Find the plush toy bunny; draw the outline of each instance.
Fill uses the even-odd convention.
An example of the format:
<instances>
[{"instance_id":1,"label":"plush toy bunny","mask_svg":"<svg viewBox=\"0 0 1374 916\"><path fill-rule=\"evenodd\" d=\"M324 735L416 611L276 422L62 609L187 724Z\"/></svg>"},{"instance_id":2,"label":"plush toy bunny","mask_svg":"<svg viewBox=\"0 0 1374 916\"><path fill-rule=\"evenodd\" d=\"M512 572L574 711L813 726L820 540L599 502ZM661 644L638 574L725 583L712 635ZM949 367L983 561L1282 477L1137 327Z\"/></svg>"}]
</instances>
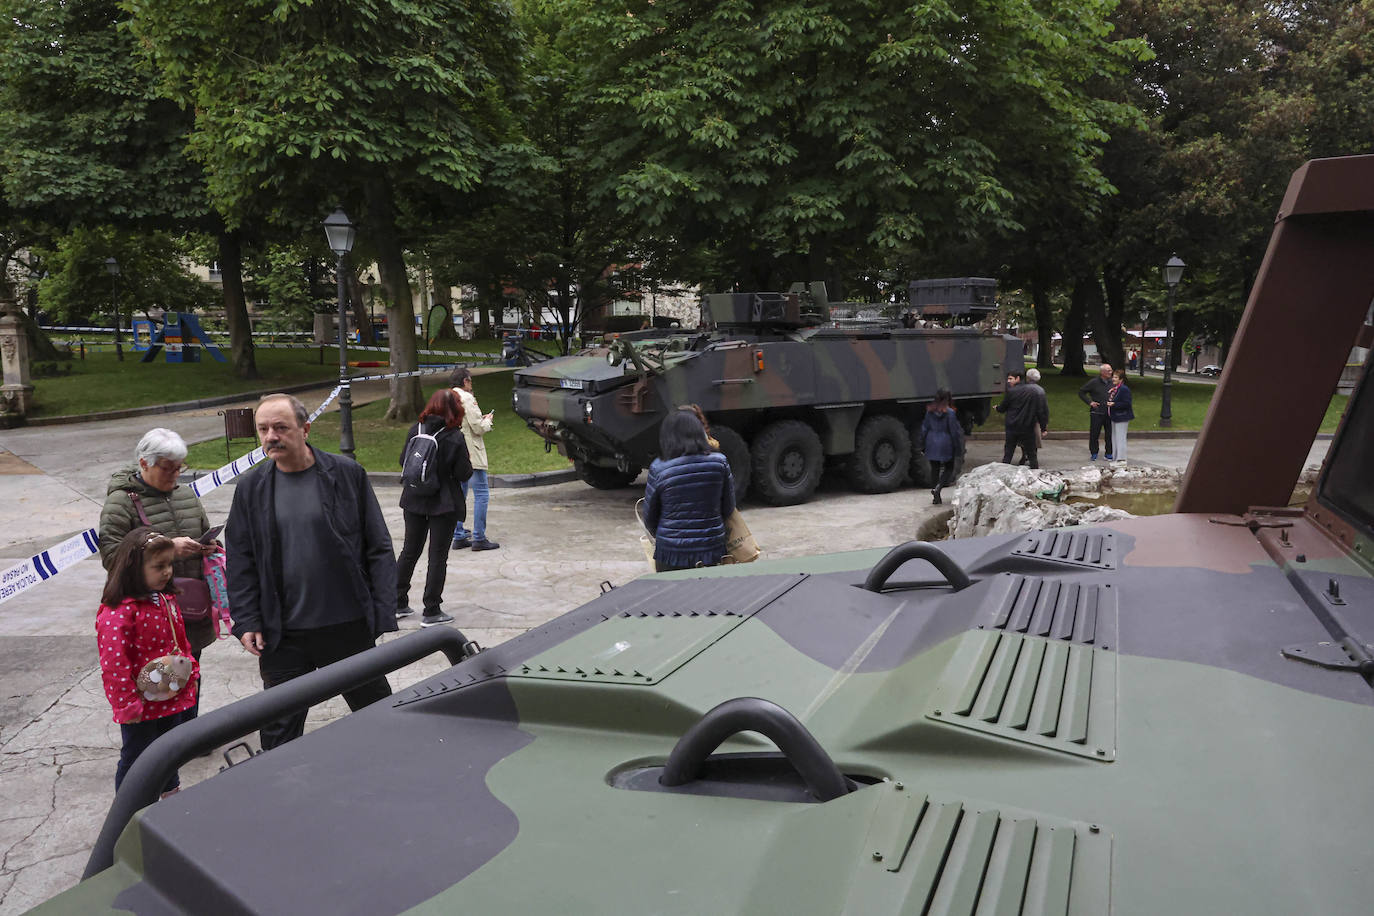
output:
<instances>
[{"instance_id":1,"label":"plush toy bunny","mask_svg":"<svg viewBox=\"0 0 1374 916\"><path fill-rule=\"evenodd\" d=\"M180 655L164 655L146 664L138 674L136 684L144 699L151 701L163 701L171 699L186 685L192 673L192 658Z\"/></svg>"}]
</instances>

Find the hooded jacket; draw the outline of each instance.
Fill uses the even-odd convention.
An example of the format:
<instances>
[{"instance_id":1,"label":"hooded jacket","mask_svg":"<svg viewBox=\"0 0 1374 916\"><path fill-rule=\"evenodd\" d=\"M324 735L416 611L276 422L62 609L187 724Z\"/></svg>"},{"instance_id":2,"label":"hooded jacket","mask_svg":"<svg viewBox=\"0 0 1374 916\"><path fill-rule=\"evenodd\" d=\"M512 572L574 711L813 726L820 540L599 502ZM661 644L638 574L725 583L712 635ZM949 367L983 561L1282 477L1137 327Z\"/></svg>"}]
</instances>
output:
<instances>
[{"instance_id":1,"label":"hooded jacket","mask_svg":"<svg viewBox=\"0 0 1374 916\"><path fill-rule=\"evenodd\" d=\"M735 510L733 479L727 459L722 453L712 452L669 459L657 459L651 464L644 499L644 523L655 536L654 558L662 564L683 568L718 563L723 555L726 536L725 521Z\"/></svg>"},{"instance_id":2,"label":"hooded jacket","mask_svg":"<svg viewBox=\"0 0 1374 916\"><path fill-rule=\"evenodd\" d=\"M456 512L460 521L466 521L466 503L462 491L462 483L471 477L473 469L465 439L459 428L446 429L442 417L428 415L423 422L425 432L436 437L438 444L438 469L440 488L437 493L430 495L416 494L403 484L399 505L403 510L426 516L447 514ZM403 468L410 443L420 431L421 423L415 423L408 432L406 444L401 453L400 462Z\"/></svg>"},{"instance_id":3,"label":"hooded jacket","mask_svg":"<svg viewBox=\"0 0 1374 916\"><path fill-rule=\"evenodd\" d=\"M97 642L104 689L116 723L131 723L151 720L175 714L195 706L199 684L199 665L193 658L191 677L183 688L167 701L147 700L138 690L136 680L143 667L159 657L170 654L189 655L191 651L179 607L170 595L159 594L126 598L116 607L100 606L96 620Z\"/></svg>"},{"instance_id":4,"label":"hooded jacket","mask_svg":"<svg viewBox=\"0 0 1374 916\"><path fill-rule=\"evenodd\" d=\"M954 409L950 408L943 410L928 410L923 419L919 436L921 448L926 460L941 462L950 461L964 452L964 437Z\"/></svg>"},{"instance_id":5,"label":"hooded jacket","mask_svg":"<svg viewBox=\"0 0 1374 916\"><path fill-rule=\"evenodd\" d=\"M121 540L133 529L143 525L129 493L137 493L152 528L165 536L173 538L181 536L199 538L211 527L200 499L189 486L178 484L169 494L144 483L135 466L115 471L107 486L107 497L102 508L98 530L100 559L107 572ZM193 649L199 651L215 641L213 620L208 619L186 625ZM203 558L194 556L174 560L174 576L204 579Z\"/></svg>"},{"instance_id":6,"label":"hooded jacket","mask_svg":"<svg viewBox=\"0 0 1374 916\"><path fill-rule=\"evenodd\" d=\"M464 417L461 428L466 441L472 468L476 470L488 470L489 464L483 436L493 428L493 421L483 415L474 395L460 387L453 389L458 396L464 412Z\"/></svg>"},{"instance_id":7,"label":"hooded jacket","mask_svg":"<svg viewBox=\"0 0 1374 916\"><path fill-rule=\"evenodd\" d=\"M329 525L318 534L327 547L350 560L350 590L358 602L357 607L340 609L339 622L363 617L374 636L396 630L396 565L390 533L364 469L357 462L310 447L314 455L320 500ZM242 476L237 484L225 540L227 552L227 577L236 639L249 632L262 632L266 651L273 651L280 641L283 625L280 583L284 574L309 577L311 570L283 570L275 513L276 464L269 459Z\"/></svg>"}]
</instances>

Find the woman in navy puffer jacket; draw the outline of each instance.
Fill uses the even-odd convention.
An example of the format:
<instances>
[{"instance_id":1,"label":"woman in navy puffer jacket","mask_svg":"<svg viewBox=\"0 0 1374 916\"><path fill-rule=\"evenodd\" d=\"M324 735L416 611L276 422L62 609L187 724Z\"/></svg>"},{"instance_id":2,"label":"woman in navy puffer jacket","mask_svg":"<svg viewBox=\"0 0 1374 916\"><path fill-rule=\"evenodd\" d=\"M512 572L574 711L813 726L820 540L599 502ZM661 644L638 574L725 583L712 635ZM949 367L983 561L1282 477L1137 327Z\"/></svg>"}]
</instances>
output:
<instances>
[{"instance_id":1,"label":"woman in navy puffer jacket","mask_svg":"<svg viewBox=\"0 0 1374 916\"><path fill-rule=\"evenodd\" d=\"M678 409L670 412L660 428L660 450L663 456L651 463L644 499L644 522L655 538L654 560L658 571L717 565L723 555L726 537L725 521L734 511L734 485L728 462L723 454L711 451L702 425L690 410Z\"/></svg>"}]
</instances>

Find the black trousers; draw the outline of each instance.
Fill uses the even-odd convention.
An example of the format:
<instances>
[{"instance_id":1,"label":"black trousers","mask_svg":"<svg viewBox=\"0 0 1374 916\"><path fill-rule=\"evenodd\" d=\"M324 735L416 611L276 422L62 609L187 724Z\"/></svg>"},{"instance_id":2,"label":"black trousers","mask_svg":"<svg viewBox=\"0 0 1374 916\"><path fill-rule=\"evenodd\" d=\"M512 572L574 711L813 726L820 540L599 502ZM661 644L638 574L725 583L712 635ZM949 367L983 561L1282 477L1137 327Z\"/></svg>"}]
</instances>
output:
<instances>
[{"instance_id":1,"label":"black trousers","mask_svg":"<svg viewBox=\"0 0 1374 916\"><path fill-rule=\"evenodd\" d=\"M115 787L117 792L128 771L141 754L158 738L176 726L192 718L191 709L167 716L135 723L120 723L122 745L115 777ZM180 786L179 773L175 771L160 791L168 792Z\"/></svg>"},{"instance_id":2,"label":"black trousers","mask_svg":"<svg viewBox=\"0 0 1374 916\"><path fill-rule=\"evenodd\" d=\"M1099 434L1104 438L1106 455L1112 455L1114 451L1112 437L1112 426L1106 414L1099 414L1095 412L1090 412L1090 454L1095 457L1099 454Z\"/></svg>"},{"instance_id":3,"label":"black trousers","mask_svg":"<svg viewBox=\"0 0 1374 916\"><path fill-rule=\"evenodd\" d=\"M1032 469L1038 469L1038 450L1034 427L1024 430L1007 429L1005 435L1003 463L1012 464L1015 450L1018 445L1022 448L1023 453Z\"/></svg>"},{"instance_id":4,"label":"black trousers","mask_svg":"<svg viewBox=\"0 0 1374 916\"><path fill-rule=\"evenodd\" d=\"M428 565L423 596L424 613L431 616L439 613L446 579L446 569L452 538L459 520L458 512L427 516L403 510L404 534L403 546L397 561L397 608L407 607L412 577L421 551L428 537Z\"/></svg>"},{"instance_id":5,"label":"black trousers","mask_svg":"<svg viewBox=\"0 0 1374 916\"><path fill-rule=\"evenodd\" d=\"M930 479L932 483L932 489L941 489L952 484L957 458L946 461L929 460L930 468Z\"/></svg>"},{"instance_id":6,"label":"black trousers","mask_svg":"<svg viewBox=\"0 0 1374 916\"><path fill-rule=\"evenodd\" d=\"M360 619L341 624L305 630L285 630L277 647L259 657L259 668L265 690L374 647L375 638L366 622ZM302 736L308 711L302 711L263 727L260 731L261 746L265 751ZM350 709L355 711L391 695L391 689L385 677L380 677L342 694Z\"/></svg>"}]
</instances>

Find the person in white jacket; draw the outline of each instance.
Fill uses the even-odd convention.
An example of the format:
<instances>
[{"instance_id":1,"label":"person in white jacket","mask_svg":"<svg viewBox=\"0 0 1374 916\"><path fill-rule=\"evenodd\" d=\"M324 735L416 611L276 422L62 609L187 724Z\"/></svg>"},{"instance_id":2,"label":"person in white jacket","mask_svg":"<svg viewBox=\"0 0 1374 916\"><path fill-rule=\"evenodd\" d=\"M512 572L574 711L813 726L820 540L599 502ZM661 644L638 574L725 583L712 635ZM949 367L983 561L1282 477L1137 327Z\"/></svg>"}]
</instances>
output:
<instances>
[{"instance_id":1,"label":"person in white jacket","mask_svg":"<svg viewBox=\"0 0 1374 916\"><path fill-rule=\"evenodd\" d=\"M493 412L482 414L474 394L471 374L468 368L459 367L454 370L451 377L451 383L463 406L462 432L467 444L473 470L471 477L463 485L464 500L470 491L473 495L472 527L469 531L461 520L453 536L451 548L455 550L470 548L475 551L498 549L500 545L486 537L486 520L489 501L488 460L483 436L493 428Z\"/></svg>"}]
</instances>

